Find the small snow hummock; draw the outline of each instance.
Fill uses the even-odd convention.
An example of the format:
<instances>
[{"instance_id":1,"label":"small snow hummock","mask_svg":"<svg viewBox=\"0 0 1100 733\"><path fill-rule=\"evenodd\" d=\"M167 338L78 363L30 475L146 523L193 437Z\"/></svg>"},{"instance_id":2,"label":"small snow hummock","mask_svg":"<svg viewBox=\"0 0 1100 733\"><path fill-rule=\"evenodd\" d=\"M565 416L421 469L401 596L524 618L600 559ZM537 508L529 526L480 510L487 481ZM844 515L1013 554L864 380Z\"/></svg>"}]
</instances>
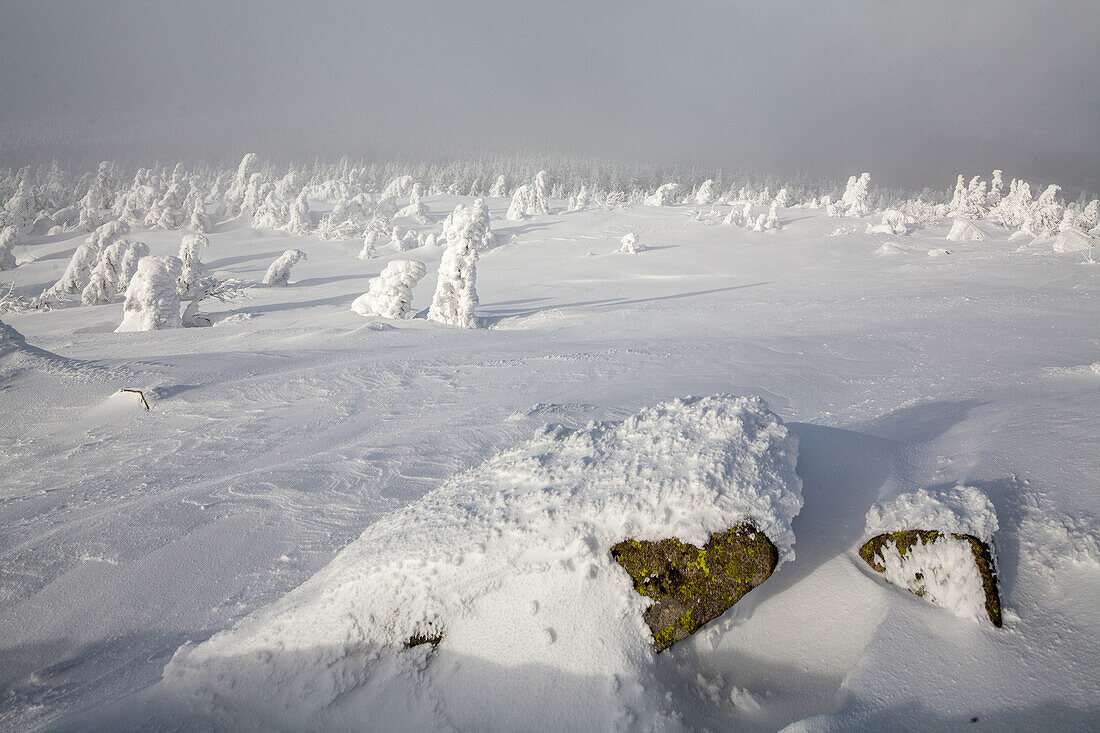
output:
<instances>
[{"instance_id":1,"label":"small snow hummock","mask_svg":"<svg viewBox=\"0 0 1100 733\"><path fill-rule=\"evenodd\" d=\"M368 284L368 292L356 298L350 309L363 316L379 316L392 319L402 319L407 317L412 303L412 289L426 273L426 268L423 263L411 260L393 260L387 264L378 276L371 279Z\"/></svg>"},{"instance_id":2,"label":"small snow hummock","mask_svg":"<svg viewBox=\"0 0 1100 733\"><path fill-rule=\"evenodd\" d=\"M376 522L314 577L277 602L200 644L181 646L165 669L162 688L182 703L218 699L210 709L215 729L261 720L273 728L312 728L341 719L367 729L410 728L517 729L550 715L556 729L612 729L627 719L638 729L668 729L675 703L654 671L651 633L641 618L647 604L609 553L612 545L626 538L655 540L672 536L702 546L711 534L750 520L776 544L781 563L794 557L791 521L802 507L801 482L796 473L797 440L760 399L721 395L673 400L645 409L621 422L591 423L581 431L551 425L529 442L499 454ZM579 705L595 688L612 697L609 705ZM406 649L409 639L443 636L434 651L426 644Z\"/></svg>"},{"instance_id":3,"label":"small snow hummock","mask_svg":"<svg viewBox=\"0 0 1100 733\"><path fill-rule=\"evenodd\" d=\"M294 249L288 249L270 265L263 279L263 284L278 286L284 286L288 284L291 268L301 260L307 259L305 253L300 250Z\"/></svg>"},{"instance_id":4,"label":"small snow hummock","mask_svg":"<svg viewBox=\"0 0 1100 733\"><path fill-rule=\"evenodd\" d=\"M637 233L630 232L621 239L621 246L619 251L625 253L636 254L646 250L646 246L638 241Z\"/></svg>"},{"instance_id":5,"label":"small snow hummock","mask_svg":"<svg viewBox=\"0 0 1100 733\"><path fill-rule=\"evenodd\" d=\"M123 320L114 332L147 331L181 327L180 300L177 291L177 283L183 268L182 262L176 257L146 256L139 261L137 270L126 291Z\"/></svg>"},{"instance_id":6,"label":"small snow hummock","mask_svg":"<svg viewBox=\"0 0 1100 733\"><path fill-rule=\"evenodd\" d=\"M986 241L988 238L985 232L972 222L966 219L955 219L950 230L946 236L946 240L954 242L971 241Z\"/></svg>"}]
</instances>

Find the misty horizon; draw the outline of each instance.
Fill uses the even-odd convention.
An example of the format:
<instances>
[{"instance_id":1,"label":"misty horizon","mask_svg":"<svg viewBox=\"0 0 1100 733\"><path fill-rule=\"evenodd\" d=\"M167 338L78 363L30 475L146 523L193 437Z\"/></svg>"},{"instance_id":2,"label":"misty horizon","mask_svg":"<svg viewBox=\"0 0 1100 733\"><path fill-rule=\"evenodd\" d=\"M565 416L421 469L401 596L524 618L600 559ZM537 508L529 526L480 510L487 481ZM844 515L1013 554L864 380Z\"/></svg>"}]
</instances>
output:
<instances>
[{"instance_id":1,"label":"misty horizon","mask_svg":"<svg viewBox=\"0 0 1100 733\"><path fill-rule=\"evenodd\" d=\"M278 160L347 157L371 160L448 158L526 152L666 165L840 178L868 169L880 185L949 189L957 173L988 175L991 170L1086 191L1100 189L1100 49L1090 37L1100 18L1097 3L921 3L919 7L865 2L726 5L707 2L674 7L653 3L446 4L436 2L299 5L284 3L22 3L0 2L0 127L4 132L1 164L19 165L39 147L85 157L229 159L250 151Z\"/></svg>"}]
</instances>

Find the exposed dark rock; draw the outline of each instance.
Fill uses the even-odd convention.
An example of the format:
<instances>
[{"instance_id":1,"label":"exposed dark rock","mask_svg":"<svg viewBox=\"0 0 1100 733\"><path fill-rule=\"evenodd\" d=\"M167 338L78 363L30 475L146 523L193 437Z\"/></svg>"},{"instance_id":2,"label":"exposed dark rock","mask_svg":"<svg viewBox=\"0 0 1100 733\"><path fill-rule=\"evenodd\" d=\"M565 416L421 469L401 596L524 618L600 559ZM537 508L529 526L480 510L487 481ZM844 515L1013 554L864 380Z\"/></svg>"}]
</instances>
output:
<instances>
[{"instance_id":1,"label":"exposed dark rock","mask_svg":"<svg viewBox=\"0 0 1100 733\"><path fill-rule=\"evenodd\" d=\"M766 580L778 563L778 551L769 539L750 524L744 523L724 532L714 534L702 549L673 538L656 541L625 540L611 547L611 554L632 578L635 590L656 601L643 615L653 634L654 646L658 652L685 638L730 608L746 594Z\"/></svg>"},{"instance_id":2,"label":"exposed dark rock","mask_svg":"<svg viewBox=\"0 0 1100 733\"><path fill-rule=\"evenodd\" d=\"M884 544L894 543L899 553L903 558L918 541L923 546L949 537L969 544L979 571L985 595L985 608L990 621L997 627L1002 627L1001 609L997 584L997 577L991 551L986 543L974 536L965 534L952 534L948 535L932 530L909 530L874 536L862 546L859 553L871 568L880 573L885 572L885 567L881 561ZM920 572L915 575L916 580L922 580ZM923 595L919 590L914 592L918 595Z\"/></svg>"}]
</instances>

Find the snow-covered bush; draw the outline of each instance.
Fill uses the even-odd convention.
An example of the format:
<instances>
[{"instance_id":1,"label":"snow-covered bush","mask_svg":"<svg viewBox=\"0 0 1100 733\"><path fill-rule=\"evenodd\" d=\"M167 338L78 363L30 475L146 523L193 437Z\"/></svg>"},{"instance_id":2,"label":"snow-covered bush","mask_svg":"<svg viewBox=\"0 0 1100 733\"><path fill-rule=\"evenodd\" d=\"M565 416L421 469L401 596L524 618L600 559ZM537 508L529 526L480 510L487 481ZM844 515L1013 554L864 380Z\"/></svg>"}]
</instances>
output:
<instances>
[{"instance_id":1,"label":"snow-covered bush","mask_svg":"<svg viewBox=\"0 0 1100 733\"><path fill-rule=\"evenodd\" d=\"M290 274L292 267L300 261L306 259L306 254L300 250L296 249L288 249L271 264L265 274L262 281L264 284L276 286L284 286L288 284Z\"/></svg>"},{"instance_id":2,"label":"snow-covered bush","mask_svg":"<svg viewBox=\"0 0 1100 733\"><path fill-rule=\"evenodd\" d=\"M639 242L637 235L633 232L628 232L620 241L621 245L619 251L625 253L636 254L645 251L647 248L643 243Z\"/></svg>"},{"instance_id":3,"label":"snow-covered bush","mask_svg":"<svg viewBox=\"0 0 1100 733\"><path fill-rule=\"evenodd\" d=\"M412 288L426 275L426 268L423 263L411 260L392 260L379 274L368 282L368 291L354 301L350 309L363 316L380 316L385 318L398 319L406 318L410 310L412 302Z\"/></svg>"},{"instance_id":4,"label":"snow-covered bush","mask_svg":"<svg viewBox=\"0 0 1100 733\"><path fill-rule=\"evenodd\" d=\"M446 247L440 265L437 283L428 315L429 320L463 328L474 328L477 324L474 311L478 304L476 288L476 270L477 252L480 236L478 214L472 209L459 204L449 217L449 226L445 229Z\"/></svg>"},{"instance_id":5,"label":"snow-covered bush","mask_svg":"<svg viewBox=\"0 0 1100 733\"><path fill-rule=\"evenodd\" d=\"M182 263L175 257L146 256L139 261L137 270L127 289L123 320L115 332L146 331L181 327L180 302L177 292L177 282L182 271Z\"/></svg>"},{"instance_id":6,"label":"snow-covered bush","mask_svg":"<svg viewBox=\"0 0 1100 733\"><path fill-rule=\"evenodd\" d=\"M902 212L896 209L888 209L883 212L882 216L881 223L877 225L868 224L866 231L871 234L885 234L902 236L908 234L907 216Z\"/></svg>"}]
</instances>

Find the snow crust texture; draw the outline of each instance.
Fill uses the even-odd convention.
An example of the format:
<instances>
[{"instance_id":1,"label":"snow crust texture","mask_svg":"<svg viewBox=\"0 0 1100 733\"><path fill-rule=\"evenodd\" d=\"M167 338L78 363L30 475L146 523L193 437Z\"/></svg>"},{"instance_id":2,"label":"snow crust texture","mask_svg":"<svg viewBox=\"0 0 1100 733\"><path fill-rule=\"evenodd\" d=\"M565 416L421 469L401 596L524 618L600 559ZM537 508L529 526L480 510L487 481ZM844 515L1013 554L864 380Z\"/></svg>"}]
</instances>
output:
<instances>
[{"instance_id":1,"label":"snow crust texture","mask_svg":"<svg viewBox=\"0 0 1100 733\"><path fill-rule=\"evenodd\" d=\"M626 537L655 540L672 536L702 546L711 534L748 519L776 544L782 563L794 557L792 520L802 507L801 482L795 472L798 441L760 399L721 395L667 401L619 422L593 423L578 431L550 425L535 438L453 478L418 501L379 520L320 573L281 600L198 646L183 646L165 670L163 686L173 694L237 721L254 714L274 725L338 726L343 719L376 726L397 720L434 727L495 728L562 726L566 728L668 727L661 695L653 693L652 641L641 617L647 603L611 558L608 548ZM543 689L506 672L518 666L553 680ZM434 652L428 644L405 650L407 639L440 635L444 638ZM594 690L617 702L591 708L580 703ZM539 722L539 709L553 709L558 717ZM270 718L292 706L294 719ZM560 718L573 706L577 720ZM576 707L562 701L577 694Z\"/></svg>"}]
</instances>

